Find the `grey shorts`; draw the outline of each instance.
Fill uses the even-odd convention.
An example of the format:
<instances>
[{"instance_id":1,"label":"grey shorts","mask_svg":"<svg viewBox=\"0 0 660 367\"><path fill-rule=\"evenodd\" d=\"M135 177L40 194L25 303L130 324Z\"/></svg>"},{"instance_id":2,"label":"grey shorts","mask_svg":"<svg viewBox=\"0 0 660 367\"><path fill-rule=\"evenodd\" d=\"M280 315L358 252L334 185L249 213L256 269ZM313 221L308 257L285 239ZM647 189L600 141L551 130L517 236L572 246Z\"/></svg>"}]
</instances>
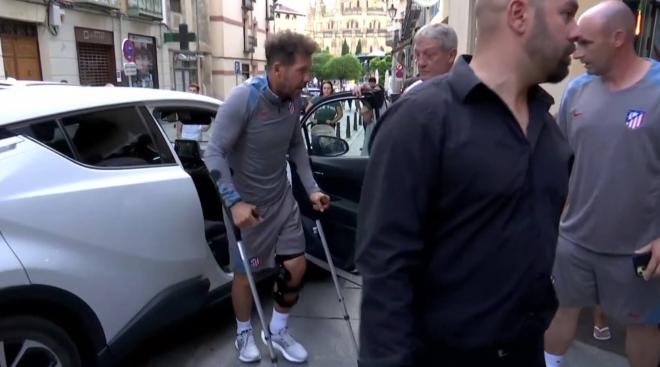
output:
<instances>
[{"instance_id":1,"label":"grey shorts","mask_svg":"<svg viewBox=\"0 0 660 367\"><path fill-rule=\"evenodd\" d=\"M624 325L637 324L657 325L660 321L660 279L646 281L636 276L633 268L631 256L623 255L609 255L596 253L559 236L553 272L556 292L561 307L587 307L600 305L606 315L613 318Z\"/></svg>"},{"instance_id":2,"label":"grey shorts","mask_svg":"<svg viewBox=\"0 0 660 367\"><path fill-rule=\"evenodd\" d=\"M304 253L305 249L305 240L298 205L289 189L286 194L277 202L267 207L257 207L262 218L261 222L255 226L241 231L244 250L252 271L256 272L275 267L275 255L294 255ZM229 228L227 219L225 221L229 246L231 271L245 274L245 269L243 265L233 231Z\"/></svg>"}]
</instances>

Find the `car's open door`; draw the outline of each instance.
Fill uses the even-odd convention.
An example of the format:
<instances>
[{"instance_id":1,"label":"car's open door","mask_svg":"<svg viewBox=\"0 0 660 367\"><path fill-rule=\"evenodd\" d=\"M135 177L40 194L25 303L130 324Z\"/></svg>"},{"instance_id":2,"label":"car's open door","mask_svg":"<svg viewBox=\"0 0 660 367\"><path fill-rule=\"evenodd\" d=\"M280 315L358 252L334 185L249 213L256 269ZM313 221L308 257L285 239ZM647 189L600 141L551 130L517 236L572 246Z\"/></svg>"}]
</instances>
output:
<instances>
[{"instance_id":1,"label":"car's open door","mask_svg":"<svg viewBox=\"0 0 660 367\"><path fill-rule=\"evenodd\" d=\"M321 215L321 219L335 265L345 270L352 270L357 226L357 217L363 179L369 157L368 148L371 133L380 115L376 96L368 93L358 98L349 93L341 93L322 99L312 106L301 118L301 126L307 146L315 179L323 191L331 197L332 203L330 209ZM307 253L324 260L323 251L320 244L310 232L313 225L311 206L294 169L292 169L294 192L301 208L307 239Z\"/></svg>"}]
</instances>

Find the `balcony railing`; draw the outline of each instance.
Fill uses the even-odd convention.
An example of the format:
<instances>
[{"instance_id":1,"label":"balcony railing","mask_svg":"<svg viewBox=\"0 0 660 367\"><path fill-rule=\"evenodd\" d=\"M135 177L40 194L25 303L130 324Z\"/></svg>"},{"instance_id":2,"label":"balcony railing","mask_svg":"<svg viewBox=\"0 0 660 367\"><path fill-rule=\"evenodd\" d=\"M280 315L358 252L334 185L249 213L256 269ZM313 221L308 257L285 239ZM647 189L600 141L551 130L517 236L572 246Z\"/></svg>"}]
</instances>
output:
<instances>
[{"instance_id":1,"label":"balcony railing","mask_svg":"<svg viewBox=\"0 0 660 367\"><path fill-rule=\"evenodd\" d=\"M367 8L367 15L378 16L386 16L387 14L385 10L385 9L378 7L370 7L372 8Z\"/></svg>"},{"instance_id":2,"label":"balcony railing","mask_svg":"<svg viewBox=\"0 0 660 367\"><path fill-rule=\"evenodd\" d=\"M386 46L395 48L396 46L399 41L399 30L397 30L393 32L392 36L387 38L386 41Z\"/></svg>"},{"instance_id":3,"label":"balcony railing","mask_svg":"<svg viewBox=\"0 0 660 367\"><path fill-rule=\"evenodd\" d=\"M153 19L158 20L162 19L162 0L128 0L128 15L136 17L144 17Z\"/></svg>"},{"instance_id":4,"label":"balcony railing","mask_svg":"<svg viewBox=\"0 0 660 367\"><path fill-rule=\"evenodd\" d=\"M119 0L74 0L73 2L78 5L87 5L116 9L120 9L120 4Z\"/></svg>"},{"instance_id":5,"label":"balcony railing","mask_svg":"<svg viewBox=\"0 0 660 367\"><path fill-rule=\"evenodd\" d=\"M362 12L363 11L359 8L345 8L341 10L341 14L344 15L360 15Z\"/></svg>"},{"instance_id":6,"label":"balcony railing","mask_svg":"<svg viewBox=\"0 0 660 367\"><path fill-rule=\"evenodd\" d=\"M390 36L390 32L386 30L381 29L376 32L376 35L379 37L388 37Z\"/></svg>"}]
</instances>

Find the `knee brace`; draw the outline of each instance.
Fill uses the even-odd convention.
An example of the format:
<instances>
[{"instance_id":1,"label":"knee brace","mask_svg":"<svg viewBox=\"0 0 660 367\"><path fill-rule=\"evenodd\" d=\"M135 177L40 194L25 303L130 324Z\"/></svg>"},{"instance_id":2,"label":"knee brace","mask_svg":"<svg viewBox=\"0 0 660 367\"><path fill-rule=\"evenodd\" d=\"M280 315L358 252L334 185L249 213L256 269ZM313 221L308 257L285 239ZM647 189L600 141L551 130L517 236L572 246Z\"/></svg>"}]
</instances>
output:
<instances>
[{"instance_id":1,"label":"knee brace","mask_svg":"<svg viewBox=\"0 0 660 367\"><path fill-rule=\"evenodd\" d=\"M298 293L302 287L302 280L301 284L294 286L290 285L291 279L291 274L288 269L284 266L284 261L301 256L299 255L277 255L276 260L277 270L273 294L274 301L280 306L286 308L292 308L297 302L299 297Z\"/></svg>"}]
</instances>

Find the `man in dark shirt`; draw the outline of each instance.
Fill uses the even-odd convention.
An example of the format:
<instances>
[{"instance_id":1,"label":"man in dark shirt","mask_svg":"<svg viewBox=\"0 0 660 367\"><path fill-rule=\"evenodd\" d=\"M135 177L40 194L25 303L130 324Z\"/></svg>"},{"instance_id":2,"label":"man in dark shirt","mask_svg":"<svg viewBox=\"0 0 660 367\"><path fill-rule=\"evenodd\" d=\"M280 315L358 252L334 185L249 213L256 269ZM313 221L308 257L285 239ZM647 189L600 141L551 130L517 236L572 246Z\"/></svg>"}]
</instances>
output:
<instances>
[{"instance_id":1,"label":"man in dark shirt","mask_svg":"<svg viewBox=\"0 0 660 367\"><path fill-rule=\"evenodd\" d=\"M558 306L550 276L554 257L559 219L566 196L572 156L569 146L548 111L553 100L537 83L561 81L567 74L575 39L577 0L480 0L477 6L478 42L473 62L461 57L449 74L424 83L401 98L385 114L377 128L362 193L356 261L363 278L359 365L363 367L416 366L544 366L543 334Z\"/></svg>"}]
</instances>

